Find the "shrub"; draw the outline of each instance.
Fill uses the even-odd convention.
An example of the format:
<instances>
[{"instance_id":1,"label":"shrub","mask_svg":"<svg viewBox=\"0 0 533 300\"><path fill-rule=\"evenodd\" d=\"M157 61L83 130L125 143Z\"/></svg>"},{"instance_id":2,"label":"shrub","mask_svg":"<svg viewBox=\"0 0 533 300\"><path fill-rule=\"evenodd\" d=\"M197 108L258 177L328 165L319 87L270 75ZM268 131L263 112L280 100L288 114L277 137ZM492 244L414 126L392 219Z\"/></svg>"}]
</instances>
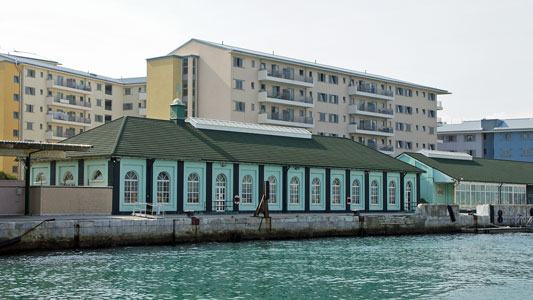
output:
<instances>
[{"instance_id":1,"label":"shrub","mask_svg":"<svg viewBox=\"0 0 533 300\"><path fill-rule=\"evenodd\" d=\"M4 172L5 171L0 171L0 180L17 180L17 177L15 176L10 175Z\"/></svg>"}]
</instances>

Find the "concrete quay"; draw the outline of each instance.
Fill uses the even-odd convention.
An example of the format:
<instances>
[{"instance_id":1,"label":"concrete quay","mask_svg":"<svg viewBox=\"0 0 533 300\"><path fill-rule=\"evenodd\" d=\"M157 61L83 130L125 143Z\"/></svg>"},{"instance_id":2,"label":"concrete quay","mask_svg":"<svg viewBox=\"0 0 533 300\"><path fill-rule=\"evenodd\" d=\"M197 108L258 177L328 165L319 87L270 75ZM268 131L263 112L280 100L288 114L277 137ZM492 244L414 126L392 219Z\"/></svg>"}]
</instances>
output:
<instances>
[{"instance_id":1,"label":"concrete quay","mask_svg":"<svg viewBox=\"0 0 533 300\"><path fill-rule=\"evenodd\" d=\"M197 215L193 217L177 215L154 219L130 216L50 216L28 217L0 217L0 243L19 236L23 234L44 220L52 217L56 220L46 222L23 237L20 242L0 249L1 254L17 253L22 250L84 248L91 248L133 245L157 245L193 242L235 242L243 240L266 239L287 239L344 236L391 235L412 234L457 233L466 228L477 228L496 227L490 221L490 215L485 214L488 210L479 209L485 215L476 215L460 214L456 205L450 206L456 221L452 221L447 205L426 205L418 205L416 213L364 213L359 215L347 214L306 213L298 214L272 214L270 219L266 219L242 214ZM516 216L503 215L504 221L499 226L512 225L518 222ZM532 204L517 211L528 211ZM516 212L517 208L507 209L503 211ZM525 216L521 222L526 222Z\"/></svg>"}]
</instances>

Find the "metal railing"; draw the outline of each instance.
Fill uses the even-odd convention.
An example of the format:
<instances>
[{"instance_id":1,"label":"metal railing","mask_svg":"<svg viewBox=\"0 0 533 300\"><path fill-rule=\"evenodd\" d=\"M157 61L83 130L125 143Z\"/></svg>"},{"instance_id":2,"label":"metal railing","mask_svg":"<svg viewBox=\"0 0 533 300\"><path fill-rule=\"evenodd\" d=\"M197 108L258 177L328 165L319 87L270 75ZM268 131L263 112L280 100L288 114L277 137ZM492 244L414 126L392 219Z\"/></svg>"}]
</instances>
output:
<instances>
[{"instance_id":1,"label":"metal railing","mask_svg":"<svg viewBox=\"0 0 533 300\"><path fill-rule=\"evenodd\" d=\"M141 202L134 202L133 205L132 216L150 217L155 218L162 215L164 218L165 214L165 210L161 208L168 204L164 203L156 203L156 204Z\"/></svg>"},{"instance_id":2,"label":"metal railing","mask_svg":"<svg viewBox=\"0 0 533 300\"><path fill-rule=\"evenodd\" d=\"M313 83L313 78L304 76L296 75L292 72L281 71L277 70L261 69L262 70L267 70L267 75L273 77L284 79L292 80L310 83Z\"/></svg>"},{"instance_id":3,"label":"metal railing","mask_svg":"<svg viewBox=\"0 0 533 300\"><path fill-rule=\"evenodd\" d=\"M69 138L75 135L75 132L73 131L65 130L64 132L62 131L47 130L45 131L47 132L51 132L53 137Z\"/></svg>"},{"instance_id":4,"label":"metal railing","mask_svg":"<svg viewBox=\"0 0 533 300\"><path fill-rule=\"evenodd\" d=\"M370 112L383 114L392 115L394 114L393 109L383 108L378 108L375 106L356 105L357 110L360 111Z\"/></svg>"},{"instance_id":5,"label":"metal railing","mask_svg":"<svg viewBox=\"0 0 533 300\"><path fill-rule=\"evenodd\" d=\"M266 92L268 98L280 99L281 100L294 101L304 103L313 104L313 99L312 97L300 96L295 96L294 94L288 93L282 93L284 92L278 93L270 92L263 90L258 91L261 92Z\"/></svg>"},{"instance_id":6,"label":"metal railing","mask_svg":"<svg viewBox=\"0 0 533 300\"><path fill-rule=\"evenodd\" d=\"M361 130L372 131L388 133L393 133L394 131L392 127L380 126L370 123L357 123L357 129Z\"/></svg>"},{"instance_id":7,"label":"metal railing","mask_svg":"<svg viewBox=\"0 0 533 300\"><path fill-rule=\"evenodd\" d=\"M57 96L53 98L53 102L72 105L81 106L89 108L91 108L91 104L90 102L82 101L77 101L74 99L62 98Z\"/></svg>"},{"instance_id":8,"label":"metal railing","mask_svg":"<svg viewBox=\"0 0 533 300\"><path fill-rule=\"evenodd\" d=\"M356 84L357 91L385 96L389 97L393 97L394 95L392 91L390 91L379 89L376 86L367 84L366 85ZM349 85L352 86L354 85Z\"/></svg>"},{"instance_id":9,"label":"metal railing","mask_svg":"<svg viewBox=\"0 0 533 300\"><path fill-rule=\"evenodd\" d=\"M87 124L91 124L91 120L88 118L77 116L73 116L65 113L59 112L50 112L47 114L52 116L52 119L65 121L81 123Z\"/></svg>"},{"instance_id":10,"label":"metal railing","mask_svg":"<svg viewBox=\"0 0 533 300\"><path fill-rule=\"evenodd\" d=\"M54 85L66 87L76 89L92 92L92 88L83 84L77 84L77 85L71 81L58 80L56 79L54 80L53 81Z\"/></svg>"},{"instance_id":11,"label":"metal railing","mask_svg":"<svg viewBox=\"0 0 533 300\"><path fill-rule=\"evenodd\" d=\"M279 113L265 112L266 116L267 114L267 119L274 120L284 121L289 122L302 123L309 124L313 124L313 119L309 117L307 117L295 116L285 112Z\"/></svg>"}]
</instances>

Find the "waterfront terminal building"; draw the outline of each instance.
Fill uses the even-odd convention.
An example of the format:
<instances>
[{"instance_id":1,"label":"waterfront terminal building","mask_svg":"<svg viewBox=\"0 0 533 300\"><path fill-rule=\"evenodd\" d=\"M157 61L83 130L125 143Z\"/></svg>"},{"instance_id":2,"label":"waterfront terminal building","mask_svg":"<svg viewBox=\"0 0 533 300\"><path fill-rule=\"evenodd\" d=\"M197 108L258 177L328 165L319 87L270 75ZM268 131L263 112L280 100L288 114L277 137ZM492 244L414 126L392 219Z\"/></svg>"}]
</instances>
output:
<instances>
[{"instance_id":1,"label":"waterfront terminal building","mask_svg":"<svg viewBox=\"0 0 533 300\"><path fill-rule=\"evenodd\" d=\"M465 121L459 124L446 124L437 129L439 142L438 146L438 150L444 151L463 152L472 155L474 157L533 162L533 118L523 118L519 119L486 119L471 121Z\"/></svg>"},{"instance_id":2,"label":"waterfront terminal building","mask_svg":"<svg viewBox=\"0 0 533 300\"><path fill-rule=\"evenodd\" d=\"M417 153L403 153L396 158L426 171L420 175L420 197L432 204L457 204L462 208L474 208L478 205L489 204L533 204L533 163L479 158L463 153L421 150Z\"/></svg>"},{"instance_id":3,"label":"waterfront terminal building","mask_svg":"<svg viewBox=\"0 0 533 300\"><path fill-rule=\"evenodd\" d=\"M263 182L269 181L268 205L271 212L348 212L352 210L375 212L414 211L418 203L421 170L408 164L346 138L314 135L304 129L190 117L185 120L184 107L178 99L172 106L172 120L164 120L134 117L123 117L65 140L64 143L93 145L92 149L82 153L68 152L67 159L33 162L31 169L32 185L46 188L65 187L88 188L88 193L113 187L108 200L111 214L131 214L137 203L151 203L167 213L200 212L250 212L255 210L263 193ZM64 197L78 198L76 188L73 193Z\"/></svg>"}]
</instances>

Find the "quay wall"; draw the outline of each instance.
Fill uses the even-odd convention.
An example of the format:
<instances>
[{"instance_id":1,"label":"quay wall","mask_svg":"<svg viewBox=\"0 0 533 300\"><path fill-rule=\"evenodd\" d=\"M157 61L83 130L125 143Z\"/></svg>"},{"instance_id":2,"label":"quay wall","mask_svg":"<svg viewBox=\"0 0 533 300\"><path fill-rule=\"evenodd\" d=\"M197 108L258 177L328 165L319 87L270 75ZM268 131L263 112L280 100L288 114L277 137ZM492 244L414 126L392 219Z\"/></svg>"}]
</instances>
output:
<instances>
[{"instance_id":1,"label":"quay wall","mask_svg":"<svg viewBox=\"0 0 533 300\"><path fill-rule=\"evenodd\" d=\"M0 253L15 253L21 250L110 247L130 245L156 245L194 242L217 241L221 242L260 239L285 239L344 236L390 235L413 234L448 233L461 232L462 228L490 227L490 216L467 215L459 213L458 206L452 204L451 208L456 220L452 222L447 205L424 205L420 204L415 213L405 214L364 214L360 215L344 214L308 214L272 215L270 220L241 214L235 215L198 215L194 217L176 216L157 219L131 218L113 218L65 220L48 221L22 238L20 242L0 249ZM41 221L20 221L4 222L0 221L0 242L19 236L39 223Z\"/></svg>"}]
</instances>

